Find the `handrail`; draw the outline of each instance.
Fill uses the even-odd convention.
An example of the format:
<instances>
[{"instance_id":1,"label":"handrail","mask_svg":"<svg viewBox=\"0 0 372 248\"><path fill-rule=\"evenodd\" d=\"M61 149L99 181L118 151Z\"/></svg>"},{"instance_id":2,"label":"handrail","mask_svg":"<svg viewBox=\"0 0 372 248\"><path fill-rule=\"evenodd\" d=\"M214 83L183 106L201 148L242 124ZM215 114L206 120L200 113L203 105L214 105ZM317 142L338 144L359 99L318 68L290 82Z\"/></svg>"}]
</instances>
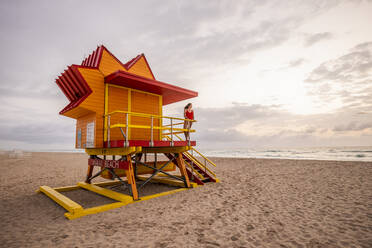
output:
<instances>
[{"instance_id":1,"label":"handrail","mask_svg":"<svg viewBox=\"0 0 372 248\"><path fill-rule=\"evenodd\" d=\"M195 130L191 130L190 128L190 130L186 129L179 129L182 131L177 132L173 132L161 134L164 135L172 135L173 133L173 135L185 133L183 132L195 132Z\"/></svg>"},{"instance_id":2,"label":"handrail","mask_svg":"<svg viewBox=\"0 0 372 248\"><path fill-rule=\"evenodd\" d=\"M174 125L179 125L185 122L185 121L196 122L196 120L184 119L182 118L165 116L148 114L144 113L140 113L127 111L116 110L104 115L105 119L105 136L104 141L108 141L108 148L110 145L110 129L115 128L120 128L121 131L125 139L125 146L129 146L128 133L128 128L134 128L151 129L151 135L150 146L154 146L154 137L153 130L169 130L171 138L171 146L175 145L174 144L173 139L173 134L177 134L185 132L196 132L188 128L175 128ZM128 116L134 116L147 118L151 118L151 126L143 125L135 125L129 124ZM114 124L110 125L110 120L113 114L125 114L126 119L125 124L121 123ZM170 119L170 125L163 126L161 121L163 118ZM153 118L160 119L159 126L154 126ZM182 120L183 122L173 124L173 120ZM121 128L126 128L125 136Z\"/></svg>"},{"instance_id":3,"label":"handrail","mask_svg":"<svg viewBox=\"0 0 372 248\"><path fill-rule=\"evenodd\" d=\"M181 123L176 123L171 125L172 124L164 125L162 126L172 126L173 125L173 126L177 125L184 124L184 122L179 122Z\"/></svg>"},{"instance_id":4,"label":"handrail","mask_svg":"<svg viewBox=\"0 0 372 248\"><path fill-rule=\"evenodd\" d=\"M197 149L193 148L191 149L197 153L206 160L212 165L215 167L216 167L215 163L213 162L205 156L198 151Z\"/></svg>"},{"instance_id":5,"label":"handrail","mask_svg":"<svg viewBox=\"0 0 372 248\"><path fill-rule=\"evenodd\" d=\"M215 167L216 167L215 163L213 162L202 154L196 149L193 147L192 146L192 150L194 150L196 152L202 157ZM182 141L183 139L179 136L176 134L175 135L176 137Z\"/></svg>"},{"instance_id":6,"label":"handrail","mask_svg":"<svg viewBox=\"0 0 372 248\"><path fill-rule=\"evenodd\" d=\"M134 112L125 111L115 110L117 111L113 111L103 116L107 116L112 115L118 113L130 114L131 116L146 117L151 117L159 119L165 118L170 119L180 120L184 121L197 122L196 120L186 119L175 117L166 116L154 115L144 113L140 113Z\"/></svg>"},{"instance_id":7,"label":"handrail","mask_svg":"<svg viewBox=\"0 0 372 248\"><path fill-rule=\"evenodd\" d=\"M194 163L200 166L205 169L205 170L209 172L214 176L216 177L216 174L208 168L207 164L206 163L204 164L196 159L193 155L186 151L185 154L188 158L189 159ZM209 162L216 167L216 165L207 158L203 155L202 156L202 157L207 159L204 160ZM182 142L182 138L175 134L175 136L181 140ZM200 154L197 150L192 147L190 148L196 151ZM165 135L164 137L166 137L169 141L170 139L169 137Z\"/></svg>"},{"instance_id":8,"label":"handrail","mask_svg":"<svg viewBox=\"0 0 372 248\"><path fill-rule=\"evenodd\" d=\"M194 171L195 173L200 179L204 180L205 179L204 176L199 173L191 164L186 161L185 162L187 166L188 164L188 167L192 169L193 173Z\"/></svg>"},{"instance_id":9,"label":"handrail","mask_svg":"<svg viewBox=\"0 0 372 248\"><path fill-rule=\"evenodd\" d=\"M130 125L122 124L114 124L109 126L111 127L109 128L114 128L127 127L127 126L131 128L147 129L151 129L151 128L159 130L171 130L171 128L156 126L150 127L152 126L140 125L134 125L128 124ZM173 128L173 130L179 131L183 131L183 132L187 131L191 132L195 132L195 130L193 129L188 130L190 129L177 128Z\"/></svg>"},{"instance_id":10,"label":"handrail","mask_svg":"<svg viewBox=\"0 0 372 248\"><path fill-rule=\"evenodd\" d=\"M185 153L185 154L192 162L201 166L209 172L214 176L216 176L216 174L207 167L207 165L202 164L202 163L194 158L190 153L186 152Z\"/></svg>"}]
</instances>

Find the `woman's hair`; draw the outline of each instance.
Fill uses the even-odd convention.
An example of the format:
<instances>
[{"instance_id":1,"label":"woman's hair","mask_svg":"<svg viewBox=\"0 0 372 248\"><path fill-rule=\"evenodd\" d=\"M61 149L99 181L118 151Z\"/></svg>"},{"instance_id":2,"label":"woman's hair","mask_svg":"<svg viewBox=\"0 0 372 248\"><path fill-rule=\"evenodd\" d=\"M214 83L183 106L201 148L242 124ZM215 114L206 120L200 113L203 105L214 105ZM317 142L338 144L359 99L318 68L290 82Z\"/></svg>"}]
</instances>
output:
<instances>
[{"instance_id":1,"label":"woman's hair","mask_svg":"<svg viewBox=\"0 0 372 248\"><path fill-rule=\"evenodd\" d=\"M192 103L188 103L184 108L184 109L188 109L189 107Z\"/></svg>"}]
</instances>

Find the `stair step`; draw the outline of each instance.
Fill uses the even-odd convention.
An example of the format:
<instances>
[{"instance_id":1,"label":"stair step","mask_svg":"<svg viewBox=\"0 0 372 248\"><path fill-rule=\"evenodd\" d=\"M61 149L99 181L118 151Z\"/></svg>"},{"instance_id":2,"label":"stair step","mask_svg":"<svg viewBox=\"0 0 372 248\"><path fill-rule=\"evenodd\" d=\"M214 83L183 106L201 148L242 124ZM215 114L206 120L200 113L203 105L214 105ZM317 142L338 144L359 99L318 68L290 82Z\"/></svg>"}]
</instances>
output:
<instances>
[{"instance_id":1,"label":"stair step","mask_svg":"<svg viewBox=\"0 0 372 248\"><path fill-rule=\"evenodd\" d=\"M213 178L205 168L201 168L205 165L197 159L191 154L182 154L183 159L188 163L198 178L203 182L210 182L215 180Z\"/></svg>"}]
</instances>

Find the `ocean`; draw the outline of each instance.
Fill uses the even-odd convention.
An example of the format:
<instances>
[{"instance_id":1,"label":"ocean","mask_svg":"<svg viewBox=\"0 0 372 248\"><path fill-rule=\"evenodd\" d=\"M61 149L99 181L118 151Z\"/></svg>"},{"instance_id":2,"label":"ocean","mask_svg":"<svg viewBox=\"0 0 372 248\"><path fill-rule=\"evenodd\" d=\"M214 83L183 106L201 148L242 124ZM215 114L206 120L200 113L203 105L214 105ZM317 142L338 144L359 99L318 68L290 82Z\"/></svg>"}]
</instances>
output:
<instances>
[{"instance_id":1,"label":"ocean","mask_svg":"<svg viewBox=\"0 0 372 248\"><path fill-rule=\"evenodd\" d=\"M328 147L306 148L292 148L270 149L246 149L248 148L232 149L217 150L209 149L199 149L203 154L210 157L220 157L261 158L286 159L295 159L318 160L325 160L348 161L372 161L372 146L364 146L362 147Z\"/></svg>"},{"instance_id":2,"label":"ocean","mask_svg":"<svg viewBox=\"0 0 372 248\"><path fill-rule=\"evenodd\" d=\"M366 146L358 147L327 147L305 148L286 148L274 149L270 148L262 149L250 149L246 148L232 149L204 149L196 147L199 151L208 157L223 157L246 158L261 158L284 159L296 159L319 160L353 161L368 161L372 162L372 146ZM30 150L27 152L62 152L85 153L84 149L67 149L61 150L52 149L48 150Z\"/></svg>"}]
</instances>

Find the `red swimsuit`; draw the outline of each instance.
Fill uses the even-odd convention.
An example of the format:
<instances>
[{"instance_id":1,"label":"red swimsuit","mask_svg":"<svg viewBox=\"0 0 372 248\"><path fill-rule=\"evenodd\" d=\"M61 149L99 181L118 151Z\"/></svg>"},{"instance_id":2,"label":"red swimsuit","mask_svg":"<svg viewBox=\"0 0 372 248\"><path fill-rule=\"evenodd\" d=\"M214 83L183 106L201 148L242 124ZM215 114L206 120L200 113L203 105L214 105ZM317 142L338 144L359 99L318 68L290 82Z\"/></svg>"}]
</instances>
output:
<instances>
[{"instance_id":1,"label":"red swimsuit","mask_svg":"<svg viewBox=\"0 0 372 248\"><path fill-rule=\"evenodd\" d=\"M193 109L190 113L187 109L185 112L185 114L188 120L189 119L194 120L194 114Z\"/></svg>"}]
</instances>

